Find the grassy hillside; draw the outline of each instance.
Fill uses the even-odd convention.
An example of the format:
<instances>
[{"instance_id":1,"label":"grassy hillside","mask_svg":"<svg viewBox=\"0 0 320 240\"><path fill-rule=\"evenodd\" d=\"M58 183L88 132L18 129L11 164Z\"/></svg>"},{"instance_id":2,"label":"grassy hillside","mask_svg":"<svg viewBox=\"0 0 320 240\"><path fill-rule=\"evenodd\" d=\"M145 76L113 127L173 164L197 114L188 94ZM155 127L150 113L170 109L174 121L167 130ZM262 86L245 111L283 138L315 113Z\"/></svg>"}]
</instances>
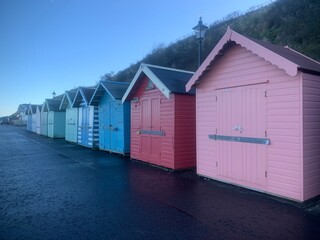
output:
<instances>
[{"instance_id":1,"label":"grassy hillside","mask_svg":"<svg viewBox=\"0 0 320 240\"><path fill-rule=\"evenodd\" d=\"M271 4L254 11L252 11L240 16L236 13L230 14L226 20L217 22L210 26L205 36L203 49L205 58L207 56L225 32L228 25L234 30L245 36L251 37L283 46L288 46L320 62L320 0L277 0ZM116 81L131 81L135 74L141 62L163 66L194 71L197 69L197 43L194 36L190 36L167 47L161 46L155 49L144 58L136 63L112 76L112 79ZM110 74L106 74L104 78L111 78Z\"/></svg>"}]
</instances>

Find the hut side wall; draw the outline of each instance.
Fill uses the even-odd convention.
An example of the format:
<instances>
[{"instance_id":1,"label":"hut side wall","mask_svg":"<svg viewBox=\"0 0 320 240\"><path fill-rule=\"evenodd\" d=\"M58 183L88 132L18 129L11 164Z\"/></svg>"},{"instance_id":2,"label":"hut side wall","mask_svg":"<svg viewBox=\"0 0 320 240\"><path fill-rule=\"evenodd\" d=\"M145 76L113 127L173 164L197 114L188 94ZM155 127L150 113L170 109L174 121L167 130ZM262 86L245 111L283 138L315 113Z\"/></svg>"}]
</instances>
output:
<instances>
[{"instance_id":1,"label":"hut side wall","mask_svg":"<svg viewBox=\"0 0 320 240\"><path fill-rule=\"evenodd\" d=\"M36 113L36 132L37 134L41 134L41 112L39 108L37 108Z\"/></svg>"},{"instance_id":2,"label":"hut side wall","mask_svg":"<svg viewBox=\"0 0 320 240\"><path fill-rule=\"evenodd\" d=\"M32 115L32 124L31 131L35 133L36 131L36 121L37 115L38 114L34 113Z\"/></svg>"},{"instance_id":3,"label":"hut side wall","mask_svg":"<svg viewBox=\"0 0 320 240\"><path fill-rule=\"evenodd\" d=\"M212 69L199 84L197 88L196 100L197 116L197 170L198 174L208 177L241 185L298 200L302 200L302 164L301 155L302 149L301 130L301 85L300 76L292 77L288 76L285 72L249 51L238 45L228 49L225 54L216 61ZM233 179L221 177L219 173L217 154L217 142L209 139L207 134L214 134L217 128L217 89L245 85L250 86L250 84L262 84L265 83L266 93L266 115L265 120L267 137L271 139L271 145L266 146L266 186L258 186L242 182L233 181Z\"/></svg>"},{"instance_id":4,"label":"hut side wall","mask_svg":"<svg viewBox=\"0 0 320 240\"><path fill-rule=\"evenodd\" d=\"M303 74L303 156L304 196L304 200L314 197L320 194L320 163L319 159L320 153L320 96L320 77L318 76L307 74Z\"/></svg>"},{"instance_id":5,"label":"hut side wall","mask_svg":"<svg viewBox=\"0 0 320 240\"><path fill-rule=\"evenodd\" d=\"M48 136L48 112L41 112L41 135Z\"/></svg>"},{"instance_id":6,"label":"hut side wall","mask_svg":"<svg viewBox=\"0 0 320 240\"><path fill-rule=\"evenodd\" d=\"M99 113L98 106L89 106L90 112L90 118L88 134L88 139L93 149L95 149L99 147Z\"/></svg>"},{"instance_id":7,"label":"hut side wall","mask_svg":"<svg viewBox=\"0 0 320 240\"><path fill-rule=\"evenodd\" d=\"M134 159L139 159L140 151L140 140L138 132L140 128L140 106L139 102L133 101L131 101L130 105L131 111L130 126L131 124L130 151L130 157Z\"/></svg>"},{"instance_id":8,"label":"hut side wall","mask_svg":"<svg viewBox=\"0 0 320 240\"><path fill-rule=\"evenodd\" d=\"M156 164L168 168L174 169L174 103L174 99L168 99L163 95L159 89L149 90L145 91L148 82L148 78L146 77L141 81L139 86L134 93L131 99L136 97L140 100L137 102L131 101L131 158L132 158L152 163L152 159L146 159L142 157L141 150L141 144L140 139L141 135L137 133L141 128L141 98L149 98L159 96L160 102L160 130L165 132L165 135L160 137L160 162Z\"/></svg>"},{"instance_id":9,"label":"hut side wall","mask_svg":"<svg viewBox=\"0 0 320 240\"><path fill-rule=\"evenodd\" d=\"M190 95L174 94L175 104L175 120L174 124L175 138L174 152L175 156L175 169L181 169L195 167L196 165L196 133L195 126L196 128L195 115L195 96Z\"/></svg>"},{"instance_id":10,"label":"hut side wall","mask_svg":"<svg viewBox=\"0 0 320 240\"><path fill-rule=\"evenodd\" d=\"M28 115L27 116L27 129L28 131L32 131L32 115L30 114Z\"/></svg>"},{"instance_id":11,"label":"hut side wall","mask_svg":"<svg viewBox=\"0 0 320 240\"><path fill-rule=\"evenodd\" d=\"M130 101L125 101L123 104L123 113L124 131L124 153L130 153L130 139L131 133L130 135L131 130L130 126L131 112L131 105Z\"/></svg>"}]
</instances>

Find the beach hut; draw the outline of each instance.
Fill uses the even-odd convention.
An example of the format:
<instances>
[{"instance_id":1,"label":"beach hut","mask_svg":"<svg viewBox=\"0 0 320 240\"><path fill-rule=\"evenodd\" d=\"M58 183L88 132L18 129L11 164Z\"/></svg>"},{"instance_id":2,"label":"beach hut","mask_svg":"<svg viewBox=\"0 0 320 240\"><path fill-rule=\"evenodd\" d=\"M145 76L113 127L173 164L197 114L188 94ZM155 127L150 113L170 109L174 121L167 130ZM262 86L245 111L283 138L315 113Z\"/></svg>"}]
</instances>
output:
<instances>
[{"instance_id":1,"label":"beach hut","mask_svg":"<svg viewBox=\"0 0 320 240\"><path fill-rule=\"evenodd\" d=\"M32 115L30 113L30 105L29 103L25 110L26 120L27 118L26 123L27 131L31 131L32 125Z\"/></svg>"},{"instance_id":2,"label":"beach hut","mask_svg":"<svg viewBox=\"0 0 320 240\"><path fill-rule=\"evenodd\" d=\"M130 101L125 101L122 105L122 98L128 87L129 83L124 82L106 81L101 81L97 86L89 105L98 106L99 114L99 149L103 150L122 154L126 154L130 152Z\"/></svg>"},{"instance_id":3,"label":"beach hut","mask_svg":"<svg viewBox=\"0 0 320 240\"><path fill-rule=\"evenodd\" d=\"M89 103L95 91L96 87L79 87L76 94L72 107L78 108L78 132L77 136L78 138L77 143L80 145L91 148L96 149L99 147L99 115L97 106L90 106Z\"/></svg>"},{"instance_id":4,"label":"beach hut","mask_svg":"<svg viewBox=\"0 0 320 240\"><path fill-rule=\"evenodd\" d=\"M40 134L46 136L48 136L48 112L46 111L44 111L46 103L47 102L44 102L41 107L41 111L40 128Z\"/></svg>"},{"instance_id":5,"label":"beach hut","mask_svg":"<svg viewBox=\"0 0 320 240\"><path fill-rule=\"evenodd\" d=\"M55 138L64 138L65 136L65 127L66 115L65 111L61 111L59 108L62 100L61 96L51 99L46 99L45 101L44 112L47 112L47 121L48 125L47 127L48 133L48 137Z\"/></svg>"},{"instance_id":6,"label":"beach hut","mask_svg":"<svg viewBox=\"0 0 320 240\"><path fill-rule=\"evenodd\" d=\"M65 139L68 141L72 142L77 143L78 121L78 108L73 108L72 105L77 92L76 88L75 90L66 91L61 102L59 109L62 110L66 111L66 124L65 129L66 127L65 135Z\"/></svg>"},{"instance_id":7,"label":"beach hut","mask_svg":"<svg viewBox=\"0 0 320 240\"><path fill-rule=\"evenodd\" d=\"M29 104L26 111L27 119L27 130L32 132L36 132L36 130L35 116L37 105L31 104Z\"/></svg>"},{"instance_id":8,"label":"beach hut","mask_svg":"<svg viewBox=\"0 0 320 240\"><path fill-rule=\"evenodd\" d=\"M40 134L41 130L41 111L42 105L37 105L36 110L35 117L36 133L39 134Z\"/></svg>"},{"instance_id":9,"label":"beach hut","mask_svg":"<svg viewBox=\"0 0 320 240\"><path fill-rule=\"evenodd\" d=\"M185 85L192 76L193 72L186 71L156 66L145 64L141 64L139 69L123 97L121 101L131 100L131 139L130 154L131 158L139 160L167 168L175 170L190 168L195 166L196 149L195 148L195 98L194 94L186 92Z\"/></svg>"},{"instance_id":10,"label":"beach hut","mask_svg":"<svg viewBox=\"0 0 320 240\"><path fill-rule=\"evenodd\" d=\"M298 201L308 200L320 194L320 95L320 63L313 60L287 47L282 47L246 37L228 28L225 34L202 64L186 86L187 91L196 86L197 132L197 173L206 177L254 189Z\"/></svg>"}]
</instances>

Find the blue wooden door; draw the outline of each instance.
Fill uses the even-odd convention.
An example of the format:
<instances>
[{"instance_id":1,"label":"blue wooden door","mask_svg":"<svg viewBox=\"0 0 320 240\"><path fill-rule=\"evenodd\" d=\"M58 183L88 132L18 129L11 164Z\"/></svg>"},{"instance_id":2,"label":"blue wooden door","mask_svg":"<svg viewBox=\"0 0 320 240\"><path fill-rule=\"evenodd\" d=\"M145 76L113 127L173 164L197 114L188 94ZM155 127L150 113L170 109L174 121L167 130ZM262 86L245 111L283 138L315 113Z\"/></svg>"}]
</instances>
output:
<instances>
[{"instance_id":1,"label":"blue wooden door","mask_svg":"<svg viewBox=\"0 0 320 240\"><path fill-rule=\"evenodd\" d=\"M121 120L121 115L120 108L121 110L121 105L116 102L111 102L110 105L110 148L114 151L119 152L123 151L122 150L121 142L119 141L121 137L121 129L122 129L121 125L122 125L120 121L119 122L119 117Z\"/></svg>"},{"instance_id":2,"label":"blue wooden door","mask_svg":"<svg viewBox=\"0 0 320 240\"><path fill-rule=\"evenodd\" d=\"M78 139L78 143L85 146L88 146L88 138L89 120L89 108L87 107L82 107L78 110L82 112L81 113L79 116L81 118L79 122L79 130L80 128Z\"/></svg>"},{"instance_id":3,"label":"blue wooden door","mask_svg":"<svg viewBox=\"0 0 320 240\"><path fill-rule=\"evenodd\" d=\"M120 100L116 101L112 100L111 101L107 101L102 104L99 108L100 130L100 136L99 138L100 142L99 144L101 149L114 152L123 153L124 149L123 134L123 108Z\"/></svg>"},{"instance_id":4,"label":"blue wooden door","mask_svg":"<svg viewBox=\"0 0 320 240\"><path fill-rule=\"evenodd\" d=\"M110 106L109 102L105 102L99 106L99 147L104 150L110 150L110 140L109 142L110 137L110 133L109 128L110 128L109 124L110 114L110 109L109 111Z\"/></svg>"}]
</instances>

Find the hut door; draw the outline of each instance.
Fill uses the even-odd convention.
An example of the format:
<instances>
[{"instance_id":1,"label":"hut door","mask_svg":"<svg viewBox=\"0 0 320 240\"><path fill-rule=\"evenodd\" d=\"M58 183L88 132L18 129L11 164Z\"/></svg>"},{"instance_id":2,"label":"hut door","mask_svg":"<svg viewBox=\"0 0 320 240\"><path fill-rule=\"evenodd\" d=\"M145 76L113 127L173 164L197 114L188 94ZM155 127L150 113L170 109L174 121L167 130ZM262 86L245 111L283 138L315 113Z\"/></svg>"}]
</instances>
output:
<instances>
[{"instance_id":1,"label":"hut door","mask_svg":"<svg viewBox=\"0 0 320 240\"><path fill-rule=\"evenodd\" d=\"M116 150L117 134L117 126L116 122L117 118L116 109L116 103L113 101L108 101L100 107L100 112L99 116L101 124L101 128L102 133L100 137L100 144L104 150Z\"/></svg>"},{"instance_id":2,"label":"hut door","mask_svg":"<svg viewBox=\"0 0 320 240\"><path fill-rule=\"evenodd\" d=\"M88 142L88 137L89 131L88 133L89 127L89 113L90 115L89 107L82 107L81 110L82 114L81 119L81 125L79 126L81 129L81 144L86 145L88 145L89 141Z\"/></svg>"},{"instance_id":3,"label":"hut door","mask_svg":"<svg viewBox=\"0 0 320 240\"><path fill-rule=\"evenodd\" d=\"M242 182L246 185L260 185L264 186L266 183L266 145L260 142L265 139L266 129L265 120L266 122L265 107L265 84L258 84L253 86L236 87L227 89L217 90L217 133L216 138L218 149L218 158L217 167L220 175L232 181Z\"/></svg>"},{"instance_id":4,"label":"hut door","mask_svg":"<svg viewBox=\"0 0 320 240\"><path fill-rule=\"evenodd\" d=\"M109 128L110 111L109 110L109 103L106 103L99 106L99 123L100 121L99 128L99 145L101 149L105 150L109 150L110 145L109 141L110 137L108 136L109 134L108 128Z\"/></svg>"},{"instance_id":5,"label":"hut door","mask_svg":"<svg viewBox=\"0 0 320 240\"><path fill-rule=\"evenodd\" d=\"M113 150L113 148L114 142L113 144L114 139L113 139L115 124L114 125L115 120L114 101L108 101L100 107L99 119L100 123L100 128L102 133L100 136L100 143L101 147L105 150Z\"/></svg>"},{"instance_id":6,"label":"hut door","mask_svg":"<svg viewBox=\"0 0 320 240\"><path fill-rule=\"evenodd\" d=\"M77 140L77 108L69 108L67 109L66 110L66 139L69 141L76 142Z\"/></svg>"},{"instance_id":7,"label":"hut door","mask_svg":"<svg viewBox=\"0 0 320 240\"><path fill-rule=\"evenodd\" d=\"M140 141L141 145L140 149L142 160L155 164L160 164L161 139L161 135L159 135L160 129L160 100L159 96L155 97L152 97L144 99L141 99L141 128Z\"/></svg>"}]
</instances>

